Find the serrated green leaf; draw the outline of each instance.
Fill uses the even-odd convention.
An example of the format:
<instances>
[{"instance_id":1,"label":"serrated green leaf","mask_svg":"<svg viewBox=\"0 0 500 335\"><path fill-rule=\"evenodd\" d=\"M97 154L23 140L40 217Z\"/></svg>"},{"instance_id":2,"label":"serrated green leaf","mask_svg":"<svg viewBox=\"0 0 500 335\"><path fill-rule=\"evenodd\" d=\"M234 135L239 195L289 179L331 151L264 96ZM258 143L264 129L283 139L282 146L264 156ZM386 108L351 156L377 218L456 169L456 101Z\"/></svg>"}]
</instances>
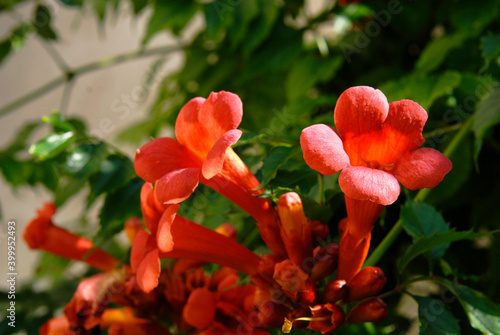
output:
<instances>
[{"instance_id":1,"label":"serrated green leaf","mask_svg":"<svg viewBox=\"0 0 500 335\"><path fill-rule=\"evenodd\" d=\"M5 157L0 160L0 168L6 180L14 187L19 186L27 182L34 171L34 166L25 162L16 160L11 157Z\"/></svg>"},{"instance_id":2,"label":"serrated green leaf","mask_svg":"<svg viewBox=\"0 0 500 335\"><path fill-rule=\"evenodd\" d=\"M460 327L457 320L442 301L427 297L411 295L418 302L419 328L419 335L456 335L460 334Z\"/></svg>"},{"instance_id":3,"label":"serrated green leaf","mask_svg":"<svg viewBox=\"0 0 500 335\"><path fill-rule=\"evenodd\" d=\"M500 123L500 88L494 88L479 101L474 118L473 123L473 130L475 137L475 150L474 155L476 158L481 150L483 138L488 129Z\"/></svg>"},{"instance_id":4,"label":"serrated green leaf","mask_svg":"<svg viewBox=\"0 0 500 335\"><path fill-rule=\"evenodd\" d=\"M321 83L332 78L336 71L340 68L343 63L343 57L337 56L332 58L318 57L312 55L308 55L300 58L293 66L286 80L286 91L287 99L291 101L303 99L305 93L317 83Z\"/></svg>"},{"instance_id":5,"label":"serrated green leaf","mask_svg":"<svg viewBox=\"0 0 500 335\"><path fill-rule=\"evenodd\" d=\"M48 7L42 4L38 4L35 11L33 22L33 24L36 30L37 34L45 40L50 41L57 40L57 35L51 25L52 21L52 15Z\"/></svg>"},{"instance_id":6,"label":"serrated green leaf","mask_svg":"<svg viewBox=\"0 0 500 335\"><path fill-rule=\"evenodd\" d=\"M471 326L484 334L491 335L495 335L500 334L500 308L483 293L462 285L456 285L446 280L442 282L458 299L469 319Z\"/></svg>"},{"instance_id":7,"label":"serrated green leaf","mask_svg":"<svg viewBox=\"0 0 500 335\"><path fill-rule=\"evenodd\" d=\"M168 1L154 1L153 13L148 23L147 30L142 42L143 46L147 43L153 35L163 30L169 30L178 35L180 32L192 18L199 8L199 6L194 0L172 0Z\"/></svg>"},{"instance_id":8,"label":"serrated green leaf","mask_svg":"<svg viewBox=\"0 0 500 335\"><path fill-rule=\"evenodd\" d=\"M91 193L96 196L102 193L112 193L118 188L126 184L135 174L132 161L126 157L117 154L108 156L100 165L98 172L90 177Z\"/></svg>"},{"instance_id":9,"label":"serrated green leaf","mask_svg":"<svg viewBox=\"0 0 500 335\"><path fill-rule=\"evenodd\" d=\"M421 202L415 202L409 201L402 207L401 216L403 226L407 233L415 239L418 239L423 236L430 236L437 232L438 233L443 233L449 231L449 227L440 214L431 206ZM449 245L443 245L431 251L433 259L437 259L443 256Z\"/></svg>"},{"instance_id":10,"label":"serrated green leaf","mask_svg":"<svg viewBox=\"0 0 500 335\"><path fill-rule=\"evenodd\" d=\"M85 178L98 170L102 162L106 156L108 152L105 144L101 143L96 144L84 144L79 146L71 152L67 158L65 166L66 166L66 171L72 175L77 178Z\"/></svg>"},{"instance_id":11,"label":"serrated green leaf","mask_svg":"<svg viewBox=\"0 0 500 335\"><path fill-rule=\"evenodd\" d=\"M52 134L47 136L36 144L31 145L29 149L29 153L34 156L41 160L44 160L57 155L63 151L71 142L73 138L73 132L69 131L61 134Z\"/></svg>"},{"instance_id":12,"label":"serrated green leaf","mask_svg":"<svg viewBox=\"0 0 500 335\"><path fill-rule=\"evenodd\" d=\"M265 186L275 177L278 170L281 167L291 158L296 151L294 147L279 146L274 148L269 152L268 156L264 159L262 169L262 178L261 187Z\"/></svg>"},{"instance_id":13,"label":"serrated green leaf","mask_svg":"<svg viewBox=\"0 0 500 335\"><path fill-rule=\"evenodd\" d=\"M430 236L423 236L414 242L406 251L399 263L398 268L401 273L407 265L416 257L423 253L444 245L461 240L474 240L480 237L487 236L497 232L496 231L480 233L469 231L459 231L451 230L444 233L436 233Z\"/></svg>"},{"instance_id":14,"label":"serrated green leaf","mask_svg":"<svg viewBox=\"0 0 500 335\"><path fill-rule=\"evenodd\" d=\"M77 194L83 189L86 184L86 180L77 178L69 177L67 177L58 181L57 187L54 193L54 202L57 207L60 207L70 199Z\"/></svg>"},{"instance_id":15,"label":"serrated green leaf","mask_svg":"<svg viewBox=\"0 0 500 335\"><path fill-rule=\"evenodd\" d=\"M123 225L128 218L141 215L140 202L140 191L144 182L144 181L138 178L129 181L126 185L117 189L106 197L103 205L99 214L99 219L101 228L96 237L95 238L96 244L98 245L110 237L123 229Z\"/></svg>"},{"instance_id":16,"label":"serrated green leaf","mask_svg":"<svg viewBox=\"0 0 500 335\"><path fill-rule=\"evenodd\" d=\"M415 73L422 74L428 73L438 68L444 61L451 51L463 45L463 43L469 36L469 32L456 32L439 38L438 38L428 43L422 52L415 66Z\"/></svg>"}]
</instances>

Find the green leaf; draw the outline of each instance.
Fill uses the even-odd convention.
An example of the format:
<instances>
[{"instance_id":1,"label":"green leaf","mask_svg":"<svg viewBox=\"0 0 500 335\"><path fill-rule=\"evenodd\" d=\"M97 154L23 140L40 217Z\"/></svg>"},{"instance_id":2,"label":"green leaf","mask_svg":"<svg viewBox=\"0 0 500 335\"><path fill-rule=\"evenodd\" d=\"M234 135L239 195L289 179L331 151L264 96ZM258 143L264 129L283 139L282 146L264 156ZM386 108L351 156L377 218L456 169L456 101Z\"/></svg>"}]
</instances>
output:
<instances>
[{"instance_id":1,"label":"green leaf","mask_svg":"<svg viewBox=\"0 0 500 335\"><path fill-rule=\"evenodd\" d=\"M475 144L475 152L474 154L476 158L481 150L483 138L488 129L500 123L500 88L497 87L492 90L481 99L478 104L475 116L473 122L473 131L476 139Z\"/></svg>"},{"instance_id":2,"label":"green leaf","mask_svg":"<svg viewBox=\"0 0 500 335\"><path fill-rule=\"evenodd\" d=\"M57 207L61 207L64 203L77 194L83 189L86 184L86 180L72 177L67 177L59 180L57 187L54 193L54 202Z\"/></svg>"},{"instance_id":3,"label":"green leaf","mask_svg":"<svg viewBox=\"0 0 500 335\"><path fill-rule=\"evenodd\" d=\"M225 2L225 5L227 13L221 15L228 15L233 16L232 24L228 32L231 42L231 47L236 48L241 42L246 41L245 39L248 35L250 24L254 19L258 17L259 13L259 5L257 1L253 0L242 0L235 2Z\"/></svg>"},{"instance_id":4,"label":"green leaf","mask_svg":"<svg viewBox=\"0 0 500 335\"><path fill-rule=\"evenodd\" d=\"M84 144L79 146L74 150L70 153L66 161L66 171L72 175L77 178L85 178L98 170L101 163L104 159L108 152L105 144L101 143L96 144Z\"/></svg>"},{"instance_id":5,"label":"green leaf","mask_svg":"<svg viewBox=\"0 0 500 335\"><path fill-rule=\"evenodd\" d=\"M61 134L52 134L47 136L36 144L31 145L29 149L29 153L34 156L41 160L44 160L57 155L63 151L71 142L73 138L73 132L69 131Z\"/></svg>"},{"instance_id":6,"label":"green leaf","mask_svg":"<svg viewBox=\"0 0 500 335\"><path fill-rule=\"evenodd\" d=\"M119 155L110 155L103 161L100 164L98 172L91 176L89 179L91 191L89 195L88 203L92 203L101 193L113 193L117 189L127 183L135 174L132 162L126 157Z\"/></svg>"},{"instance_id":7,"label":"green leaf","mask_svg":"<svg viewBox=\"0 0 500 335\"><path fill-rule=\"evenodd\" d=\"M436 232L441 233L449 231L449 227L446 223L441 215L431 206L421 202L416 202L408 201L403 207L401 211L401 217L403 226L407 233L415 239L419 239L423 236L430 236ZM443 256L449 245L444 245L432 250L432 258L437 259Z\"/></svg>"},{"instance_id":8,"label":"green leaf","mask_svg":"<svg viewBox=\"0 0 500 335\"><path fill-rule=\"evenodd\" d=\"M44 39L48 41L57 40L57 35L51 26L52 16L50 11L48 7L40 3L36 8L34 16L33 24L35 28L38 35Z\"/></svg>"},{"instance_id":9,"label":"green leaf","mask_svg":"<svg viewBox=\"0 0 500 335\"><path fill-rule=\"evenodd\" d=\"M178 36L180 32L192 18L199 8L198 4L192 0L172 0L168 1L154 1L153 13L148 24L147 31L143 39L142 44L145 45L153 35L163 30L169 30Z\"/></svg>"},{"instance_id":10,"label":"green leaf","mask_svg":"<svg viewBox=\"0 0 500 335\"><path fill-rule=\"evenodd\" d=\"M99 217L101 228L95 239L97 245L106 240L123 229L123 225L128 218L141 215L140 202L140 191L144 182L144 181L138 178L135 178L127 183L126 185L117 189L106 197L100 212Z\"/></svg>"},{"instance_id":11,"label":"green leaf","mask_svg":"<svg viewBox=\"0 0 500 335\"><path fill-rule=\"evenodd\" d=\"M500 334L500 308L483 293L462 285L456 285L446 280L442 282L458 299L469 319L471 326L484 334L493 335Z\"/></svg>"},{"instance_id":12,"label":"green leaf","mask_svg":"<svg viewBox=\"0 0 500 335\"><path fill-rule=\"evenodd\" d=\"M32 26L28 24L23 23L12 30L9 36L0 42L0 64L6 59L11 52L15 52L20 50L24 45L26 39L28 35L32 30Z\"/></svg>"},{"instance_id":13,"label":"green leaf","mask_svg":"<svg viewBox=\"0 0 500 335\"><path fill-rule=\"evenodd\" d=\"M434 188L427 198L426 201L435 205L438 204L444 204L449 203L450 198L454 198L467 181L471 178L471 173L473 170L473 138L472 134L470 134L464 138L460 145L460 150L456 150L451 154L449 158L453 163L453 168L446 176L441 183ZM441 138L438 137L438 144L440 139L447 139L448 135L445 135ZM431 143L428 139L426 143Z\"/></svg>"},{"instance_id":14,"label":"green leaf","mask_svg":"<svg viewBox=\"0 0 500 335\"><path fill-rule=\"evenodd\" d=\"M416 64L414 72L420 74L426 74L438 68L444 61L449 53L453 50L462 46L464 41L469 37L469 32L457 32L452 34L446 35L435 39L428 43L422 52Z\"/></svg>"},{"instance_id":15,"label":"green leaf","mask_svg":"<svg viewBox=\"0 0 500 335\"><path fill-rule=\"evenodd\" d=\"M460 0L451 4L450 17L452 24L459 30L466 31L473 36L475 36L481 32L484 28L498 17L499 3L497 0L485 0L478 2L473 2L466 0Z\"/></svg>"},{"instance_id":16,"label":"green leaf","mask_svg":"<svg viewBox=\"0 0 500 335\"><path fill-rule=\"evenodd\" d=\"M232 24L233 20L233 15L230 14L233 7L229 5L229 4L222 0L215 0L215 1L208 3L204 5L204 13L206 25L205 33L208 39L213 40L217 40L221 38L228 27Z\"/></svg>"},{"instance_id":17,"label":"green leaf","mask_svg":"<svg viewBox=\"0 0 500 335\"><path fill-rule=\"evenodd\" d=\"M419 328L419 335L451 335L460 334L460 327L457 320L442 301L427 297L411 295L418 302Z\"/></svg>"},{"instance_id":18,"label":"green leaf","mask_svg":"<svg viewBox=\"0 0 500 335\"><path fill-rule=\"evenodd\" d=\"M250 54L256 48L268 37L272 30L272 26L274 25L279 14L279 10L275 2L266 0L259 0L259 8L260 12L255 21L251 23L250 29L245 38L245 42L243 46L243 53L246 55Z\"/></svg>"},{"instance_id":19,"label":"green leaf","mask_svg":"<svg viewBox=\"0 0 500 335\"><path fill-rule=\"evenodd\" d=\"M494 35L490 36L485 36L481 38L481 44L482 54L486 61L486 63L488 63L500 54L500 35Z\"/></svg>"},{"instance_id":20,"label":"green leaf","mask_svg":"<svg viewBox=\"0 0 500 335\"><path fill-rule=\"evenodd\" d=\"M478 233L470 231L462 231L458 232L454 230L443 233L436 233L430 236L423 236L414 242L406 251L399 263L399 270L401 273L411 260L425 252L429 251L433 249L456 241L468 239L470 240L474 240L480 237L487 236L499 231L497 231Z\"/></svg>"},{"instance_id":21,"label":"green leaf","mask_svg":"<svg viewBox=\"0 0 500 335\"><path fill-rule=\"evenodd\" d=\"M343 63L343 57L337 56L332 58L318 57L309 54L304 57L300 57L298 61L293 66L286 80L286 89L287 99L290 101L298 100L302 99L309 89L313 87L315 84L324 82L331 79Z\"/></svg>"},{"instance_id":22,"label":"green leaf","mask_svg":"<svg viewBox=\"0 0 500 335\"><path fill-rule=\"evenodd\" d=\"M411 99L419 103L426 110L430 108L436 99L446 94L459 85L461 81L461 74L455 71L447 71L438 75L423 76L419 75L412 75L396 80L387 82L379 86L379 88L386 96L390 102L405 99Z\"/></svg>"},{"instance_id":23,"label":"green leaf","mask_svg":"<svg viewBox=\"0 0 500 335\"><path fill-rule=\"evenodd\" d=\"M44 116L42 117L42 121L51 125L53 129L56 133L72 131L74 128L72 124L64 119L62 115L57 111L53 110L49 116Z\"/></svg>"},{"instance_id":24,"label":"green leaf","mask_svg":"<svg viewBox=\"0 0 500 335\"><path fill-rule=\"evenodd\" d=\"M276 176L278 169L284 165L288 159L292 157L296 151L294 147L283 146L279 146L274 148L269 152L268 156L264 159L262 169L262 178L261 187L265 186Z\"/></svg>"}]
</instances>

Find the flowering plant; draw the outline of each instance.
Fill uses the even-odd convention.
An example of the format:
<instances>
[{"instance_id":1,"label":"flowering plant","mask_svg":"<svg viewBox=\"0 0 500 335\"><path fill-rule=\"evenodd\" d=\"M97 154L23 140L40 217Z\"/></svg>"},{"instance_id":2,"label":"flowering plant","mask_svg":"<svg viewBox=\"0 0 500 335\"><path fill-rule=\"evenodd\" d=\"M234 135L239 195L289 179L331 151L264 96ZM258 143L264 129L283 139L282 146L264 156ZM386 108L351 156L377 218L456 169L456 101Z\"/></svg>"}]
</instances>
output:
<instances>
[{"instance_id":1,"label":"flowering plant","mask_svg":"<svg viewBox=\"0 0 500 335\"><path fill-rule=\"evenodd\" d=\"M6 230L8 288L0 301L8 315L0 324L1 333L56 334L159 334L222 335L299 333L346 334L420 333L425 334L500 333L498 278L500 270L493 257L498 249L498 213L492 210L497 195L497 154L498 91L496 87L498 38L494 34L499 3L453 6L441 3L443 15L437 17L418 7L428 3L340 1L319 6L295 1L269 2L218 1L130 2L135 16L150 13L140 50L81 66L68 66L57 50L58 31L53 27L56 10L43 1L34 2L34 18L14 30L2 47L1 62L27 37L37 35L64 73L63 77L0 109L0 115L7 114L51 88L66 83L60 110L43 117L49 133L40 137L41 122L27 124L0 152L1 172L12 187L43 185L48 192L32 206L22 204L28 218L23 224L6 206L10 221ZM117 142L104 135L106 127L92 128L71 112L71 89L82 73L157 54L162 57L150 68L141 94L156 91L147 116L122 131ZM442 20L449 31L430 41L431 23L407 27L414 12L431 22ZM182 52L185 62L176 73L164 76L157 71L172 51ZM35 271L22 278L20 245L41 256ZM180 48L149 46L151 38L164 30L177 37ZM136 107L128 96L111 107L126 117ZM101 20L119 7L104 9L96 4L93 9ZM448 109L459 101L468 108L468 114ZM0 5L0 13L17 10L16 3ZM483 58L465 51L480 43ZM73 223L64 214L77 208L80 214ZM200 16L206 25L192 32ZM66 1L77 12L84 5ZM335 36L324 30L334 25ZM439 26L432 29L432 35L439 35ZM405 38L393 34L404 31Z\"/></svg>"}]
</instances>

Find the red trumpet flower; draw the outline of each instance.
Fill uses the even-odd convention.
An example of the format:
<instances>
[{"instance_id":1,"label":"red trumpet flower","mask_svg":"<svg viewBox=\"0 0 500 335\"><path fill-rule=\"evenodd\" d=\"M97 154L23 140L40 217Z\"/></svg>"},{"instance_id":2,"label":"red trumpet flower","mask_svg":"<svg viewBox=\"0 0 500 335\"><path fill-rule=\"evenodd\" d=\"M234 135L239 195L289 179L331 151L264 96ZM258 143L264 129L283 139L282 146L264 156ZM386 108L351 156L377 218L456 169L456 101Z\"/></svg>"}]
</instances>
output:
<instances>
[{"instance_id":1,"label":"red trumpet flower","mask_svg":"<svg viewBox=\"0 0 500 335\"><path fill-rule=\"evenodd\" d=\"M435 187L452 168L451 162L442 153L430 148L419 148L424 142L422 131L428 115L421 106L411 100L403 100L389 103L382 92L366 86L348 88L339 98L334 113L335 124L339 133L325 124L314 125L302 130L301 143L306 163L312 168L325 175L330 175L342 170L339 177L339 185L345 194L348 217L348 223L341 242L338 278L350 280L361 267L368 251L371 228L385 206L394 202L400 194L400 183L412 190Z\"/></svg>"},{"instance_id":2,"label":"red trumpet flower","mask_svg":"<svg viewBox=\"0 0 500 335\"><path fill-rule=\"evenodd\" d=\"M137 274L138 285L147 293L158 285L158 280L161 270L160 258L182 258L208 262L230 267L248 274L256 274L259 261L259 257L252 252L229 237L177 215L179 204L167 205L165 211L156 199L152 184L146 183L143 187L141 194L141 205L146 224L151 233L144 231L138 232L131 250L131 267ZM223 227L222 232L228 231L227 227Z\"/></svg>"},{"instance_id":3,"label":"red trumpet flower","mask_svg":"<svg viewBox=\"0 0 500 335\"><path fill-rule=\"evenodd\" d=\"M28 245L32 249L40 249L67 259L83 261L93 267L105 271L109 271L116 267L120 262L114 257L103 250L95 247L91 241L70 232L53 224L52 217L56 211L55 205L51 203L46 203L43 209L37 210L38 216L29 223L24 232L23 237Z\"/></svg>"},{"instance_id":4,"label":"red trumpet flower","mask_svg":"<svg viewBox=\"0 0 500 335\"><path fill-rule=\"evenodd\" d=\"M279 237L276 214L269 199L255 197L263 192L259 187L259 182L230 146L236 143L242 134L237 128L242 118L242 103L238 96L229 92L212 92L206 100L200 97L192 99L181 109L175 125L176 140L169 138L157 138L137 150L134 164L137 174L149 183L156 182L156 193L161 204L177 204L188 198L194 191L200 181L231 200L246 211L258 221L262 237L275 253L285 258L286 253Z\"/></svg>"}]
</instances>

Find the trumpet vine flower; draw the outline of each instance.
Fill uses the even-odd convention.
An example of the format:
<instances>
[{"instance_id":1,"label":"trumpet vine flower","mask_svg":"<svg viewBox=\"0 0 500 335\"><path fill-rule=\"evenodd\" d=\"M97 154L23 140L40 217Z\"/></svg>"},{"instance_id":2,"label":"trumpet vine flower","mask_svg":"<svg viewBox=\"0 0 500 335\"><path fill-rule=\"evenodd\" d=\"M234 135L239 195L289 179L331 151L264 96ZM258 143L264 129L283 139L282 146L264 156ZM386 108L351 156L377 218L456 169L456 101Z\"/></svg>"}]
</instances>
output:
<instances>
[{"instance_id":1,"label":"trumpet vine flower","mask_svg":"<svg viewBox=\"0 0 500 335\"><path fill-rule=\"evenodd\" d=\"M410 100L403 100L390 103L382 92L366 86L358 86L346 90L339 98L334 111L334 120L337 130L327 125L321 124L313 125L303 130L300 141L306 163L312 168L325 175L330 175L340 171L339 184L345 195L348 218L348 223L342 237L339 263L338 278L349 280L359 271L367 254L373 225L386 205L392 204L400 195L400 183L411 190L436 187L452 167L451 162L440 152L431 148L419 148L424 142L422 131L427 119L427 112L418 104Z\"/></svg>"},{"instance_id":2,"label":"trumpet vine flower","mask_svg":"<svg viewBox=\"0 0 500 335\"><path fill-rule=\"evenodd\" d=\"M161 270L160 258L179 258L196 260L204 262L209 262L230 267L248 274L256 274L259 257L255 254L229 237L203 226L190 221L176 214L180 205L176 204L162 206L157 199L152 184L145 183L141 192L141 208L149 233L144 230L138 232L133 243L131 254L131 267L137 274L138 285L147 293L157 286ZM228 229L224 226L223 232Z\"/></svg>"},{"instance_id":3,"label":"trumpet vine flower","mask_svg":"<svg viewBox=\"0 0 500 335\"><path fill-rule=\"evenodd\" d=\"M155 188L159 202L164 205L181 203L192 194L200 182L215 190L229 199L249 213L257 221L262 236L270 248L277 254L285 258L286 254L277 225L277 216L270 200L256 197L264 192L259 187L260 183L231 147L241 136L242 132L238 128L243 114L242 103L238 96L231 92L212 92L207 100L200 97L190 100L181 110L175 124L176 140L172 138L157 138L137 150L134 164L137 175L150 183L156 182Z\"/></svg>"},{"instance_id":4,"label":"trumpet vine flower","mask_svg":"<svg viewBox=\"0 0 500 335\"><path fill-rule=\"evenodd\" d=\"M67 259L83 261L93 267L105 271L109 271L116 267L120 261L102 249L96 248L92 242L82 237L68 231L53 224L52 217L56 211L55 205L51 203L46 203L43 209L37 210L38 216L29 223L24 232L23 237L31 249L40 249Z\"/></svg>"}]
</instances>

